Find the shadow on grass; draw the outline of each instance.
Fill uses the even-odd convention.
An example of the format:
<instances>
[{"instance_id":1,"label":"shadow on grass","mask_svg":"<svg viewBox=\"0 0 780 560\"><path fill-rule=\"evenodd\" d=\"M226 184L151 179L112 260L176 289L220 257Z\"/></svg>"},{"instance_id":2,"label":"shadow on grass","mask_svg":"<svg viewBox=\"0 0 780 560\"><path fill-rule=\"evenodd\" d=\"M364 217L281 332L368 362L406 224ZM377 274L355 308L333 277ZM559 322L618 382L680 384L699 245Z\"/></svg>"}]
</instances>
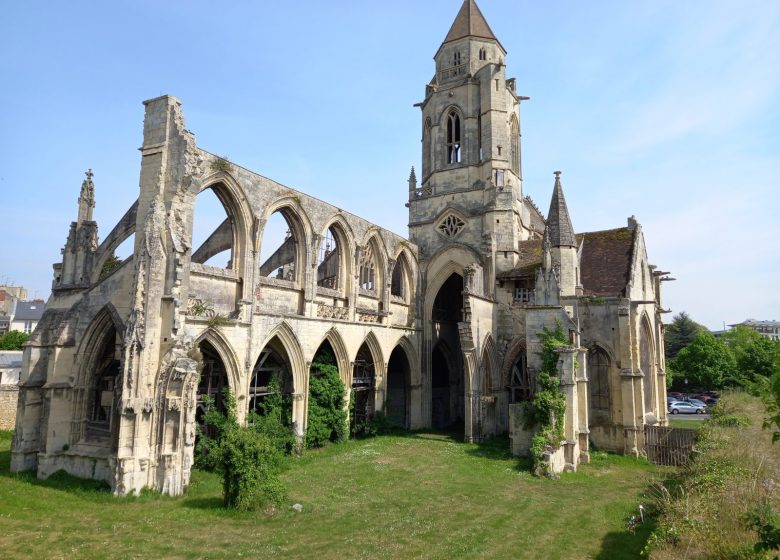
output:
<instances>
[{"instance_id":1,"label":"shadow on grass","mask_svg":"<svg viewBox=\"0 0 780 560\"><path fill-rule=\"evenodd\" d=\"M639 558L652 532L655 528L657 524L656 518L646 516L646 521L638 525L634 533L630 533L627 529L622 531L614 531L607 534L602 541L601 551L594 558L598 560L634 559Z\"/></svg>"},{"instance_id":2,"label":"shadow on grass","mask_svg":"<svg viewBox=\"0 0 780 560\"><path fill-rule=\"evenodd\" d=\"M209 510L227 510L225 509L222 497L217 496L208 497L186 498L182 503L183 507L194 509Z\"/></svg>"},{"instance_id":3,"label":"shadow on grass","mask_svg":"<svg viewBox=\"0 0 780 560\"><path fill-rule=\"evenodd\" d=\"M81 478L68 474L64 471L57 471L45 480L38 479L35 471L26 471L15 473L10 472L11 451L1 451L0 456L0 477L6 478L36 486L82 495L93 495L97 497L110 496L111 494L109 485L102 481Z\"/></svg>"}]
</instances>

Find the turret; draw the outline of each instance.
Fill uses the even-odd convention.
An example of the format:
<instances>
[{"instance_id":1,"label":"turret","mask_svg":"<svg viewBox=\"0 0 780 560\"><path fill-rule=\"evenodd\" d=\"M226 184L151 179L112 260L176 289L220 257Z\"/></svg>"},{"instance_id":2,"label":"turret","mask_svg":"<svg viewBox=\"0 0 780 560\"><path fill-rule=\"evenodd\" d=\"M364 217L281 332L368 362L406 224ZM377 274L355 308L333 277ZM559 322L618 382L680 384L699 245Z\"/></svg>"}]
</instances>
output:
<instances>
[{"instance_id":1,"label":"turret","mask_svg":"<svg viewBox=\"0 0 780 560\"><path fill-rule=\"evenodd\" d=\"M545 246L549 246L553 265L557 270L561 296L572 296L577 295L580 282L579 267L579 260L576 239L563 192L560 177L561 171L554 171L555 182L545 230Z\"/></svg>"},{"instance_id":2,"label":"turret","mask_svg":"<svg viewBox=\"0 0 780 560\"><path fill-rule=\"evenodd\" d=\"M96 222L92 220L95 203L93 176L95 176L90 168L85 174L86 178L82 183L78 204L78 211L77 220L71 223L66 244L62 251L63 261L54 265L54 272L53 289L64 288L83 288L89 286L95 252L98 247L98 235Z\"/></svg>"}]
</instances>

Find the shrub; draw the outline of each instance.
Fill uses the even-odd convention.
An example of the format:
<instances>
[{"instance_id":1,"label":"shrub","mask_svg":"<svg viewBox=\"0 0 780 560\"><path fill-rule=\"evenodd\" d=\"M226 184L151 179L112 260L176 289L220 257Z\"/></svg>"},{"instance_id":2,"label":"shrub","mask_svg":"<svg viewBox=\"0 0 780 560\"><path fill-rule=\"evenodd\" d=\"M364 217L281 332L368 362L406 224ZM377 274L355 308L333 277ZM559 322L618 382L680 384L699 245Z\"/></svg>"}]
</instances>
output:
<instances>
[{"instance_id":1,"label":"shrub","mask_svg":"<svg viewBox=\"0 0 780 560\"><path fill-rule=\"evenodd\" d=\"M335 358L328 352L318 352L311 367L306 445L310 448L319 447L330 441L339 442L346 438L348 430L347 420L347 412L344 407L344 385L340 378L338 370L335 364Z\"/></svg>"},{"instance_id":2,"label":"shrub","mask_svg":"<svg viewBox=\"0 0 780 560\"><path fill-rule=\"evenodd\" d=\"M277 505L285 499L285 487L278 477L284 465L285 450L291 446L292 436L289 429L283 426L276 415L266 416L250 415L252 422L248 427L239 426L236 416L236 404L231 392L225 391L225 413L219 411L207 400L208 410L204 421L214 435L210 436L201 431L197 449L196 466L222 474L224 506L245 511Z\"/></svg>"}]
</instances>

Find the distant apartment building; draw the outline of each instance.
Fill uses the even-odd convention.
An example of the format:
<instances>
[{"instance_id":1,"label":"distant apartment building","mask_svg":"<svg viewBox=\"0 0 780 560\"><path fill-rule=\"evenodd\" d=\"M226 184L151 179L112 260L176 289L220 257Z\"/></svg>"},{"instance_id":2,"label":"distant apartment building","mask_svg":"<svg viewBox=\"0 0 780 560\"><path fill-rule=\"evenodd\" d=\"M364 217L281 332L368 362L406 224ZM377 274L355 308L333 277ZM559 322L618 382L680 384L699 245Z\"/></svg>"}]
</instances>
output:
<instances>
[{"instance_id":1,"label":"distant apartment building","mask_svg":"<svg viewBox=\"0 0 780 560\"><path fill-rule=\"evenodd\" d=\"M38 322L42 317L45 306L44 300L34 300L30 301L17 301L15 311L10 319L10 330L17 330L29 334L34 330Z\"/></svg>"},{"instance_id":2,"label":"distant apartment building","mask_svg":"<svg viewBox=\"0 0 780 560\"><path fill-rule=\"evenodd\" d=\"M728 327L744 326L755 330L764 336L773 340L780 340L780 321L768 320L763 320L747 319L741 323L730 325Z\"/></svg>"}]
</instances>

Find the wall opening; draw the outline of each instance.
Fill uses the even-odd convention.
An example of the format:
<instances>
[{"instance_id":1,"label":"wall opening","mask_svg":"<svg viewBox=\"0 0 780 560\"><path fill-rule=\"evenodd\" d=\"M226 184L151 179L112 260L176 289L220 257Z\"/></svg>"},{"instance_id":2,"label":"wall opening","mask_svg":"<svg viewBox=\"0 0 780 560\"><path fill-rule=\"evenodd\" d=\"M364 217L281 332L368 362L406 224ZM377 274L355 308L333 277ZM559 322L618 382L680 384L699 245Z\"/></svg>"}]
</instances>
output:
<instances>
[{"instance_id":1,"label":"wall opening","mask_svg":"<svg viewBox=\"0 0 780 560\"><path fill-rule=\"evenodd\" d=\"M363 433L363 427L372 419L375 409L375 366L373 356L367 344L364 342L358 351L353 364L352 393L353 402L351 407L350 424L350 430L353 435Z\"/></svg>"},{"instance_id":2,"label":"wall opening","mask_svg":"<svg viewBox=\"0 0 780 560\"><path fill-rule=\"evenodd\" d=\"M588 357L588 371L589 399L591 412L590 416L592 420L609 412L609 370L610 364L609 357L603 349L597 347L590 350Z\"/></svg>"},{"instance_id":3,"label":"wall opening","mask_svg":"<svg viewBox=\"0 0 780 560\"><path fill-rule=\"evenodd\" d=\"M276 211L271 216L264 227L260 255L260 275L281 280L294 281L296 277L297 266L298 240L289 219L284 215L283 211Z\"/></svg>"},{"instance_id":4,"label":"wall opening","mask_svg":"<svg viewBox=\"0 0 780 560\"><path fill-rule=\"evenodd\" d=\"M432 354L432 423L435 428L463 433L465 413L465 391L462 352L457 322L462 321L463 311L463 276L453 272L441 287L434 300L432 311L433 340L434 350Z\"/></svg>"},{"instance_id":5,"label":"wall opening","mask_svg":"<svg viewBox=\"0 0 780 560\"><path fill-rule=\"evenodd\" d=\"M341 264L341 247L336 233L332 227L330 227L323 238L319 250L317 272L317 286L336 290L341 288L340 282Z\"/></svg>"},{"instance_id":6,"label":"wall opening","mask_svg":"<svg viewBox=\"0 0 780 560\"><path fill-rule=\"evenodd\" d=\"M278 337L274 337L262 350L256 362L251 375L248 397L249 407L249 412L264 416L270 413L278 415L283 426L292 427L292 408L293 380L289 357Z\"/></svg>"},{"instance_id":7,"label":"wall opening","mask_svg":"<svg viewBox=\"0 0 780 560\"><path fill-rule=\"evenodd\" d=\"M399 345L392 351L388 363L386 400L384 409L388 421L391 425L404 428L410 428L409 415L411 368L405 351Z\"/></svg>"},{"instance_id":8,"label":"wall opening","mask_svg":"<svg viewBox=\"0 0 780 560\"><path fill-rule=\"evenodd\" d=\"M226 412L226 392L229 388L229 384L226 367L219 354L211 343L205 340L200 343L199 347L202 357L202 369L197 394L196 421L202 432L211 437L216 437L216 431L213 426L205 425L205 417L212 406L222 413Z\"/></svg>"},{"instance_id":9,"label":"wall opening","mask_svg":"<svg viewBox=\"0 0 780 560\"><path fill-rule=\"evenodd\" d=\"M235 236L233 220L230 216L225 206L218 196L213 187L204 190L197 196L193 215L192 256L192 262L216 267L229 269L233 268L233 247Z\"/></svg>"},{"instance_id":10,"label":"wall opening","mask_svg":"<svg viewBox=\"0 0 780 560\"><path fill-rule=\"evenodd\" d=\"M510 370L507 388L509 395L509 403L517 403L531 400L534 393L534 387L527 363L527 355L524 347L519 352Z\"/></svg>"},{"instance_id":11,"label":"wall opening","mask_svg":"<svg viewBox=\"0 0 780 560\"><path fill-rule=\"evenodd\" d=\"M120 358L122 343L113 324L108 327L105 333L94 363L92 379L90 385L90 394L87 421L87 435L92 439L107 439L117 434L118 424L117 409L120 375Z\"/></svg>"}]
</instances>

